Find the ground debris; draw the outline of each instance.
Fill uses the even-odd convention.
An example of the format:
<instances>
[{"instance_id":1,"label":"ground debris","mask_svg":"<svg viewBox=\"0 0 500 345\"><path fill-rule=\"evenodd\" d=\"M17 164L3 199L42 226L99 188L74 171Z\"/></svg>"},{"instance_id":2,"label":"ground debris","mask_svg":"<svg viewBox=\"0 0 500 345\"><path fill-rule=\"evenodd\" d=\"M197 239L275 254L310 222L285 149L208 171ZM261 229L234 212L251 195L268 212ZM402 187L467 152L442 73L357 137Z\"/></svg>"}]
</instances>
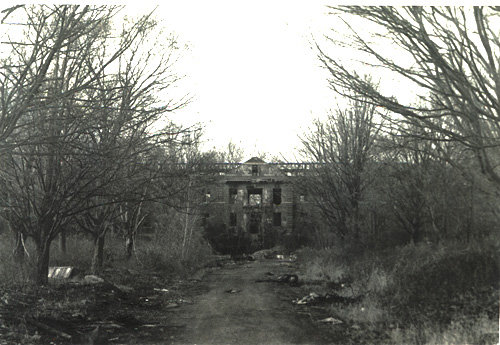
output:
<instances>
[{"instance_id":1,"label":"ground debris","mask_svg":"<svg viewBox=\"0 0 500 345\"><path fill-rule=\"evenodd\" d=\"M345 323L341 320L331 317L327 317L327 318L319 320L317 321L321 323L337 324L341 324Z\"/></svg>"},{"instance_id":2,"label":"ground debris","mask_svg":"<svg viewBox=\"0 0 500 345\"><path fill-rule=\"evenodd\" d=\"M255 280L255 282L260 283L260 282L279 283L284 283L288 284L292 286L298 286L299 284L299 279L297 275L293 274L285 274L275 278L271 278L259 279ZM274 274L270 272L265 273L266 276L274 276Z\"/></svg>"},{"instance_id":3,"label":"ground debris","mask_svg":"<svg viewBox=\"0 0 500 345\"><path fill-rule=\"evenodd\" d=\"M74 267L70 266L51 266L50 268L49 266L48 278L55 279L67 279L71 277L74 270Z\"/></svg>"},{"instance_id":4,"label":"ground debris","mask_svg":"<svg viewBox=\"0 0 500 345\"><path fill-rule=\"evenodd\" d=\"M310 294L301 298L295 299L291 302L298 305L304 305L308 304L312 305L315 304L328 303L351 304L360 302L364 296L364 295L353 297L348 297L342 296L335 294L329 293L323 294L319 294L312 291Z\"/></svg>"},{"instance_id":5,"label":"ground debris","mask_svg":"<svg viewBox=\"0 0 500 345\"><path fill-rule=\"evenodd\" d=\"M104 283L104 279L95 275L88 275L84 277L84 281L87 283L91 284L95 284Z\"/></svg>"},{"instance_id":6,"label":"ground debris","mask_svg":"<svg viewBox=\"0 0 500 345\"><path fill-rule=\"evenodd\" d=\"M42 330L50 334L63 338L67 340L72 340L72 336L64 332L47 325L41 322L31 319L27 319L28 324L30 324L41 330Z\"/></svg>"},{"instance_id":7,"label":"ground debris","mask_svg":"<svg viewBox=\"0 0 500 345\"><path fill-rule=\"evenodd\" d=\"M152 290L156 291L161 292L169 292L169 290L164 288L155 288Z\"/></svg>"}]
</instances>

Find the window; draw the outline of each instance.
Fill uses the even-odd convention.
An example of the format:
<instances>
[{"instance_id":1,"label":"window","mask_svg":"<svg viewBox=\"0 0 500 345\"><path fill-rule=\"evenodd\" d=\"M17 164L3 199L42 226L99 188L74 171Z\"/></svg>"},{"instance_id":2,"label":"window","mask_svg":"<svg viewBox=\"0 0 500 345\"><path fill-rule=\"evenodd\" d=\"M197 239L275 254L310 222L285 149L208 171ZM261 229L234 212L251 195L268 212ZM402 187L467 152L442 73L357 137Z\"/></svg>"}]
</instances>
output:
<instances>
[{"instance_id":1,"label":"window","mask_svg":"<svg viewBox=\"0 0 500 345\"><path fill-rule=\"evenodd\" d=\"M236 213L232 213L234 212L230 213L229 225L232 226L237 226L237 217Z\"/></svg>"},{"instance_id":2,"label":"window","mask_svg":"<svg viewBox=\"0 0 500 345\"><path fill-rule=\"evenodd\" d=\"M258 166L259 165L252 165L252 176L258 176L259 171Z\"/></svg>"},{"instance_id":3,"label":"window","mask_svg":"<svg viewBox=\"0 0 500 345\"><path fill-rule=\"evenodd\" d=\"M262 188L247 188L248 194L248 205L253 206L257 206L261 205L262 201Z\"/></svg>"},{"instance_id":4,"label":"window","mask_svg":"<svg viewBox=\"0 0 500 345\"><path fill-rule=\"evenodd\" d=\"M210 201L211 195L210 191L206 191L205 194L205 202L208 203Z\"/></svg>"},{"instance_id":5,"label":"window","mask_svg":"<svg viewBox=\"0 0 500 345\"><path fill-rule=\"evenodd\" d=\"M229 202L230 204L234 204L237 198L237 189L235 188L229 188Z\"/></svg>"},{"instance_id":6,"label":"window","mask_svg":"<svg viewBox=\"0 0 500 345\"><path fill-rule=\"evenodd\" d=\"M301 194L299 198L300 202L305 202L305 195L303 194Z\"/></svg>"},{"instance_id":7,"label":"window","mask_svg":"<svg viewBox=\"0 0 500 345\"><path fill-rule=\"evenodd\" d=\"M276 226L282 226L282 217L280 212L275 212L273 215L273 225Z\"/></svg>"},{"instance_id":8,"label":"window","mask_svg":"<svg viewBox=\"0 0 500 345\"><path fill-rule=\"evenodd\" d=\"M273 204L280 205L282 201L281 192L281 188L274 188L273 191Z\"/></svg>"}]
</instances>

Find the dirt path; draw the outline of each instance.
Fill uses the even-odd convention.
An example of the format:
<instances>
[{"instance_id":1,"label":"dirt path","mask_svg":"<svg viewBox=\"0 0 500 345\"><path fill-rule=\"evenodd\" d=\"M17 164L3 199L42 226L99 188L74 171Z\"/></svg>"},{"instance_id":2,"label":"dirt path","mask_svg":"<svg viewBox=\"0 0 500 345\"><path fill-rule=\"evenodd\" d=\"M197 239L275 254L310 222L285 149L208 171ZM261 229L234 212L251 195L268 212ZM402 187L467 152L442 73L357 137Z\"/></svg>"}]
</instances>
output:
<instances>
[{"instance_id":1,"label":"dirt path","mask_svg":"<svg viewBox=\"0 0 500 345\"><path fill-rule=\"evenodd\" d=\"M172 339L175 344L321 344L327 343L316 331L316 326L310 319L308 315L296 313L293 309L289 292L293 288L282 284L254 281L271 277L265 273L272 272L276 278L279 274L291 273L292 269L280 261L261 261L229 266L211 273L206 279L208 291L196 297L193 303L177 310L175 320L177 327L185 329L181 334ZM235 290L233 294L226 291Z\"/></svg>"}]
</instances>

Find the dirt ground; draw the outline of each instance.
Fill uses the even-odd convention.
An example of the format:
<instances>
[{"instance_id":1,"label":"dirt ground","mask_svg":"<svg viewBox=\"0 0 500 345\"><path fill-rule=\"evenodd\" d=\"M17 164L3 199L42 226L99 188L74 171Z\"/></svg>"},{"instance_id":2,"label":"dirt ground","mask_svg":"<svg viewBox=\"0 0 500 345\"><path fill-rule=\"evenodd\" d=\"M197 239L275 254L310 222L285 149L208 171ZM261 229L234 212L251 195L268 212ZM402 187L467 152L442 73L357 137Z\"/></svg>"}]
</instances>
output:
<instances>
[{"instance_id":1,"label":"dirt ground","mask_svg":"<svg viewBox=\"0 0 500 345\"><path fill-rule=\"evenodd\" d=\"M23 344L49 344L53 345L74 344L96 345L101 344L235 344L343 344L380 343L379 335L368 332L345 320L339 323L323 323L319 321L332 316L328 314L328 301L323 305L316 303L294 303L313 291L314 286L295 281L280 281L284 276L296 274L298 270L295 263L288 260L268 260L235 262L227 257L216 267L201 270L190 279L173 281L165 274L127 269L109 269L103 275L104 283L86 283L79 280L52 282L50 286L38 291L34 294L14 291L0 293L0 345Z\"/></svg>"},{"instance_id":2,"label":"dirt ground","mask_svg":"<svg viewBox=\"0 0 500 345\"><path fill-rule=\"evenodd\" d=\"M174 325L183 331L173 334L171 340L173 344L327 344L329 340L322 337L317 325L308 313L297 313L293 307L292 302L296 288L288 284L272 282L287 273L293 273L293 269L289 263L274 260L268 261L247 262L226 267L213 272L207 276L205 283L208 291L194 297L193 303L175 311Z\"/></svg>"}]
</instances>

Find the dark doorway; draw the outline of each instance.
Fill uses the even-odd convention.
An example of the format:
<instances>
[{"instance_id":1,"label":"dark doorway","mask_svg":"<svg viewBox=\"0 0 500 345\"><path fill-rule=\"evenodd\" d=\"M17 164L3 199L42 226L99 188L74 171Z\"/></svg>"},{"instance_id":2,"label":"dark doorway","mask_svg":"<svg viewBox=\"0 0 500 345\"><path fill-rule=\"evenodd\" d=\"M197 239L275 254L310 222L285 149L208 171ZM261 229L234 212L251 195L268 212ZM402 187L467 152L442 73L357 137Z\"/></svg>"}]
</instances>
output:
<instances>
[{"instance_id":1,"label":"dark doorway","mask_svg":"<svg viewBox=\"0 0 500 345\"><path fill-rule=\"evenodd\" d=\"M253 212L250 214L250 218L248 232L252 234L256 234L260 232L261 225L261 221L262 217L261 213Z\"/></svg>"}]
</instances>

